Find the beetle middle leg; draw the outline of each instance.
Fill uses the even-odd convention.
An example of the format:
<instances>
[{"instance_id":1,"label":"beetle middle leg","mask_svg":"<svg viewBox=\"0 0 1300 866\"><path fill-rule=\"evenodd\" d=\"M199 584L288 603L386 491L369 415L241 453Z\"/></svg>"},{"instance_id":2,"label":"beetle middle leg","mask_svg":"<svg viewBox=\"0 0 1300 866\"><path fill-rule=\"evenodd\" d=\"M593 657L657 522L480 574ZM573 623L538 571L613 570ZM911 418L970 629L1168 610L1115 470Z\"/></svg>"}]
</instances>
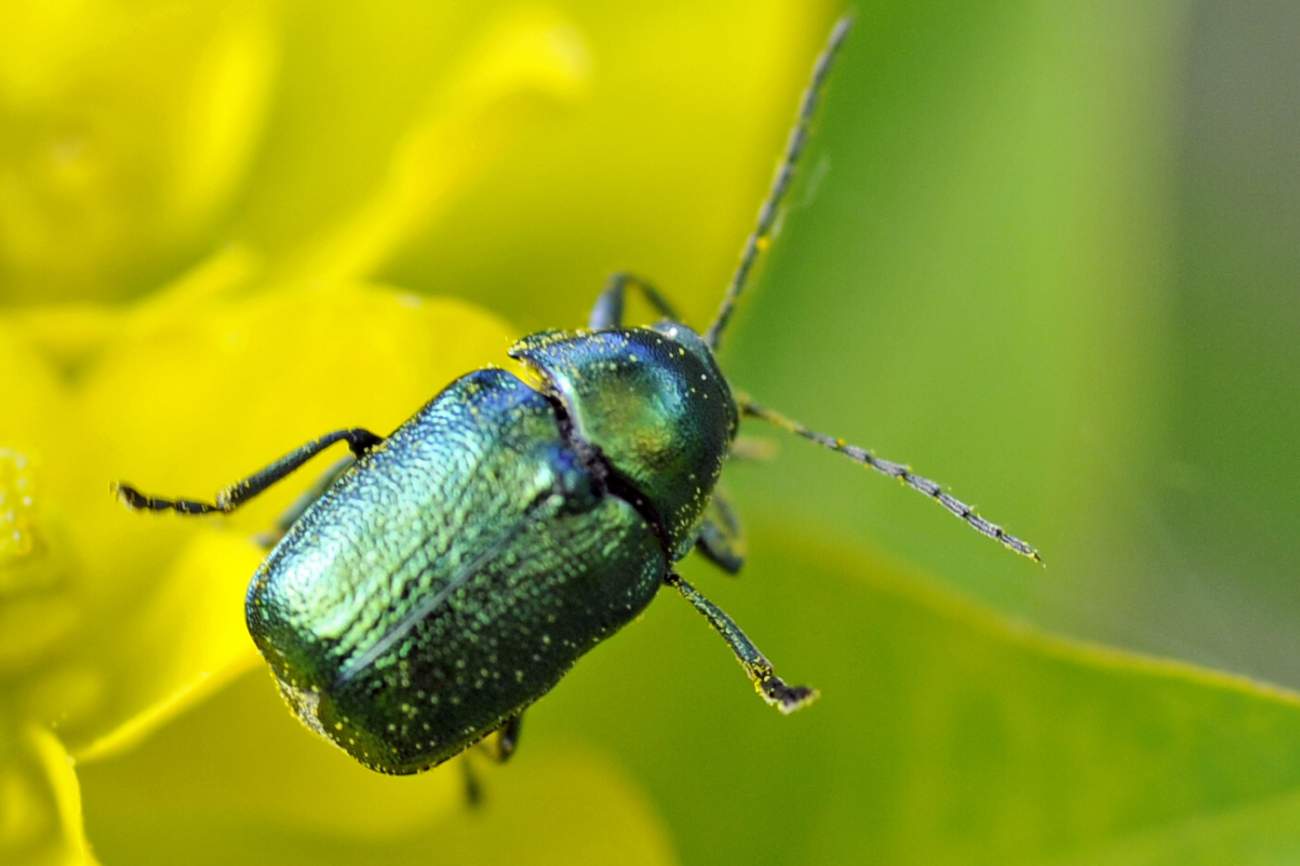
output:
<instances>
[{"instance_id":1,"label":"beetle middle leg","mask_svg":"<svg viewBox=\"0 0 1300 866\"><path fill-rule=\"evenodd\" d=\"M498 730L498 738L495 751L481 741L478 746L498 763L504 763L510 759L516 750L521 729L522 713L508 719ZM482 784L473 764L473 756L466 752L457 762L461 765L467 805L472 809L479 807L483 801Z\"/></svg>"},{"instance_id":2,"label":"beetle middle leg","mask_svg":"<svg viewBox=\"0 0 1300 866\"><path fill-rule=\"evenodd\" d=\"M305 491L294 502L277 520L274 529L258 534L255 539L257 543L268 550L282 538L313 502L317 499L346 471L355 463L356 457L348 455L338 461L323 474Z\"/></svg>"},{"instance_id":3,"label":"beetle middle leg","mask_svg":"<svg viewBox=\"0 0 1300 866\"><path fill-rule=\"evenodd\" d=\"M680 321L679 316L668 301L648 282L631 274L620 272L611 276L605 288L598 297L589 318L589 327L594 330L622 325L625 294L630 287L638 290L646 301L660 314L671 320Z\"/></svg>"},{"instance_id":4,"label":"beetle middle leg","mask_svg":"<svg viewBox=\"0 0 1300 866\"><path fill-rule=\"evenodd\" d=\"M719 492L715 491L712 497L696 538L696 547L705 558L728 574L735 575L743 567L746 549L743 532L733 509Z\"/></svg>"},{"instance_id":5,"label":"beetle middle leg","mask_svg":"<svg viewBox=\"0 0 1300 866\"><path fill-rule=\"evenodd\" d=\"M482 804L482 783L473 765L471 755L467 753L461 756L457 762L461 768L466 804L470 809L476 809Z\"/></svg>"},{"instance_id":6,"label":"beetle middle leg","mask_svg":"<svg viewBox=\"0 0 1300 866\"><path fill-rule=\"evenodd\" d=\"M175 511L184 515L199 515L211 513L230 513L300 467L323 450L340 441L346 441L354 456L360 457L384 440L376 434L363 428L352 428L332 432L308 443L283 456L264 468L218 492L212 503L181 498L172 499L150 496L125 483L116 483L111 487L121 501L133 510Z\"/></svg>"},{"instance_id":7,"label":"beetle middle leg","mask_svg":"<svg viewBox=\"0 0 1300 866\"><path fill-rule=\"evenodd\" d=\"M676 588L710 623L728 644L753 683L756 691L768 704L787 714L801 708L817 698L817 690L804 685L789 685L777 675L771 663L754 644L729 615L702 595L690 584L674 572L664 578L668 584Z\"/></svg>"}]
</instances>

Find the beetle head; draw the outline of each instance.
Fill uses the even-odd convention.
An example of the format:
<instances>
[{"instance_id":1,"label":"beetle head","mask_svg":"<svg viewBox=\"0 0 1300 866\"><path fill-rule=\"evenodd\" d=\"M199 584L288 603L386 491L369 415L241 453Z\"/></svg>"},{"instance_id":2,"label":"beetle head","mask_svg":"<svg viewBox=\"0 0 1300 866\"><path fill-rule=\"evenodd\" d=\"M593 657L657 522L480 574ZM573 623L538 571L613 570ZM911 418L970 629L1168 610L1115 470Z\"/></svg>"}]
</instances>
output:
<instances>
[{"instance_id":1,"label":"beetle head","mask_svg":"<svg viewBox=\"0 0 1300 866\"><path fill-rule=\"evenodd\" d=\"M591 332L544 331L524 338L511 348L510 355L528 364L543 379L545 389L565 414L578 445L591 448L616 476L629 483L639 508L647 506L658 522L671 557L683 556L694 542L694 532L716 482L738 423L737 409L729 387L706 344L697 333L678 323L664 322L652 328L614 328Z\"/></svg>"}]
</instances>

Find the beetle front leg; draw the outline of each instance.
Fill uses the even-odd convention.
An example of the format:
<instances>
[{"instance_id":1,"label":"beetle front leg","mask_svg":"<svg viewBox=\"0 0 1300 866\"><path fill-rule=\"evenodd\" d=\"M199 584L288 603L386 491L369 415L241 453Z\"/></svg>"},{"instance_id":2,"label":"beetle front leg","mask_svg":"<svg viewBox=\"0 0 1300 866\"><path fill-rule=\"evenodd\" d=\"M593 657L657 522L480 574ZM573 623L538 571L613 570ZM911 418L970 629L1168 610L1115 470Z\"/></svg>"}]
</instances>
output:
<instances>
[{"instance_id":1,"label":"beetle front leg","mask_svg":"<svg viewBox=\"0 0 1300 866\"><path fill-rule=\"evenodd\" d=\"M671 572L665 579L668 584L677 588L684 598L706 617L714 628L729 645L754 685L757 693L770 705L787 714L803 707L817 698L818 690L802 685L791 686L777 676L771 663L726 613L707 599L679 575Z\"/></svg>"},{"instance_id":2,"label":"beetle front leg","mask_svg":"<svg viewBox=\"0 0 1300 866\"><path fill-rule=\"evenodd\" d=\"M660 314L674 321L680 321L680 317L663 297L649 282L628 273L620 272L611 276L605 288L598 297L589 318L589 327L594 330L618 326L622 324L625 295L628 288L634 288L640 291L645 300Z\"/></svg>"},{"instance_id":3,"label":"beetle front leg","mask_svg":"<svg viewBox=\"0 0 1300 866\"><path fill-rule=\"evenodd\" d=\"M746 549L742 530L733 509L719 493L715 492L710 502L696 539L696 547L705 558L728 574L735 575L743 567Z\"/></svg>"},{"instance_id":4,"label":"beetle front leg","mask_svg":"<svg viewBox=\"0 0 1300 866\"><path fill-rule=\"evenodd\" d=\"M199 515L217 512L230 513L301 466L326 448L340 441L346 441L355 456L359 457L383 441L381 437L363 428L354 428L332 432L304 445L285 455L266 467L219 492L212 503L180 498L173 499L150 496L125 483L114 483L111 489L123 503L134 510L175 511L184 515Z\"/></svg>"}]
</instances>

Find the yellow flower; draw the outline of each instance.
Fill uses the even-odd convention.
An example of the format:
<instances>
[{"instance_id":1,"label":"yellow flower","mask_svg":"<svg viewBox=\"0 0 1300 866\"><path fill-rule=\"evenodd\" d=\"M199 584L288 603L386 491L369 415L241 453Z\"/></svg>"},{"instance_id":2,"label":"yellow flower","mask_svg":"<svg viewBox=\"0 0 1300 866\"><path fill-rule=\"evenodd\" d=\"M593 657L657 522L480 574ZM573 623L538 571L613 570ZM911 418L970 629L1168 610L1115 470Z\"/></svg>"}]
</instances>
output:
<instances>
[{"instance_id":1,"label":"yellow flower","mask_svg":"<svg viewBox=\"0 0 1300 866\"><path fill-rule=\"evenodd\" d=\"M0 281L9 297L27 301L121 295L155 285L177 262L200 251L246 168L264 119L276 49L268 14L256 2L176 4L153 2L125 5L96 0L53 0L49 2L9 4L0 37Z\"/></svg>"},{"instance_id":2,"label":"yellow flower","mask_svg":"<svg viewBox=\"0 0 1300 866\"><path fill-rule=\"evenodd\" d=\"M79 863L105 851L128 863L169 848L166 826L208 845L213 862L230 862L238 833L255 834L261 857L285 847L316 862L372 862L378 850L397 857L434 843L461 862L562 862L600 861L619 849L622 862L671 862L667 834L643 794L606 758L581 743L529 757L491 815L461 827L461 778L452 770L403 781L371 775L302 730L279 703L244 630L240 599L261 551L253 542L311 479L310 469L229 518L198 521L127 513L108 496L108 482L123 477L158 491L202 496L322 432L350 425L390 430L461 372L498 362L521 324L576 324L605 273L624 266L662 273L696 314L711 302L744 231L825 14L798 5L723 4L697 24L652 10L611 16L599 3L563 8L488 3L471 14L450 5L142 4L71 0L23 7L0 37L0 317L0 863ZM515 327L462 301L424 298L379 282L482 298L519 320ZM543 831L566 845L533 849ZM82 831L83 787L91 830Z\"/></svg>"}]
</instances>

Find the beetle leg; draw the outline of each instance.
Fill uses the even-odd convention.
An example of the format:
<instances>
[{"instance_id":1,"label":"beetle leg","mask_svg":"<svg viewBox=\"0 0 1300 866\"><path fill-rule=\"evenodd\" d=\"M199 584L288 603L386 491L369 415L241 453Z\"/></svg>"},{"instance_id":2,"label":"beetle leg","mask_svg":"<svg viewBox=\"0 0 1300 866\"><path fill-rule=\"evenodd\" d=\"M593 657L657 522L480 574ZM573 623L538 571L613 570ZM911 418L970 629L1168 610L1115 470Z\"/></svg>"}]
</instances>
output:
<instances>
[{"instance_id":1,"label":"beetle leg","mask_svg":"<svg viewBox=\"0 0 1300 866\"><path fill-rule=\"evenodd\" d=\"M510 759L516 750L521 728L522 713L509 718L496 729L498 737L495 749L491 747L486 739L479 740L476 744L477 750L498 763L505 763Z\"/></svg>"},{"instance_id":2,"label":"beetle leg","mask_svg":"<svg viewBox=\"0 0 1300 866\"><path fill-rule=\"evenodd\" d=\"M524 713L517 715L512 715L497 730L497 750L488 753L498 763L506 763L519 745L519 732L524 723Z\"/></svg>"},{"instance_id":3,"label":"beetle leg","mask_svg":"<svg viewBox=\"0 0 1300 866\"><path fill-rule=\"evenodd\" d=\"M622 322L625 294L629 287L637 289L656 311L667 318L676 321L680 321L680 317L652 285L638 277L624 272L619 272L611 276L604 289L598 297L589 318L589 327L594 330L619 326Z\"/></svg>"},{"instance_id":4,"label":"beetle leg","mask_svg":"<svg viewBox=\"0 0 1300 866\"><path fill-rule=\"evenodd\" d=\"M703 596L691 585L674 572L666 576L666 582L677 589L711 624L729 645L754 685L756 692L769 704L787 715L816 699L818 692L813 688L802 685L791 686L777 676L770 662L727 614Z\"/></svg>"},{"instance_id":5,"label":"beetle leg","mask_svg":"<svg viewBox=\"0 0 1300 866\"><path fill-rule=\"evenodd\" d=\"M715 492L709 504L705 519L700 526L695 545L703 556L728 574L737 574L743 565L745 556L745 542L739 522L732 508L720 494Z\"/></svg>"},{"instance_id":6,"label":"beetle leg","mask_svg":"<svg viewBox=\"0 0 1300 866\"><path fill-rule=\"evenodd\" d=\"M461 766L466 803L470 809L476 809L482 804L482 785L469 753L464 753L457 762Z\"/></svg>"},{"instance_id":7,"label":"beetle leg","mask_svg":"<svg viewBox=\"0 0 1300 866\"><path fill-rule=\"evenodd\" d=\"M111 489L123 503L135 510L172 510L185 515L198 515L216 512L227 513L231 512L295 470L326 448L339 441L346 441L355 456L359 457L384 440L376 434L362 428L354 428L332 432L298 448L250 476L218 492L213 503L184 499L171 499L149 496L124 483L115 483Z\"/></svg>"},{"instance_id":8,"label":"beetle leg","mask_svg":"<svg viewBox=\"0 0 1300 866\"><path fill-rule=\"evenodd\" d=\"M506 763L515 752L520 734L522 718L522 713L511 717L497 730L498 738L496 751L489 749L484 741L479 741L477 749L470 751L482 751L491 757L498 763ZM483 800L482 787L478 774L473 765L473 758L470 752L465 752L458 761L462 768L467 805L472 809L479 807Z\"/></svg>"},{"instance_id":9,"label":"beetle leg","mask_svg":"<svg viewBox=\"0 0 1300 866\"><path fill-rule=\"evenodd\" d=\"M521 730L522 714L518 714L507 720L498 731L498 738L497 751L495 757L498 762L503 763L510 759L516 750Z\"/></svg>"},{"instance_id":10,"label":"beetle leg","mask_svg":"<svg viewBox=\"0 0 1300 866\"><path fill-rule=\"evenodd\" d=\"M313 502L321 496L355 461L355 457L349 455L338 461L304 492L278 519L275 526L272 530L258 534L255 539L258 544L269 550L282 538Z\"/></svg>"}]
</instances>

